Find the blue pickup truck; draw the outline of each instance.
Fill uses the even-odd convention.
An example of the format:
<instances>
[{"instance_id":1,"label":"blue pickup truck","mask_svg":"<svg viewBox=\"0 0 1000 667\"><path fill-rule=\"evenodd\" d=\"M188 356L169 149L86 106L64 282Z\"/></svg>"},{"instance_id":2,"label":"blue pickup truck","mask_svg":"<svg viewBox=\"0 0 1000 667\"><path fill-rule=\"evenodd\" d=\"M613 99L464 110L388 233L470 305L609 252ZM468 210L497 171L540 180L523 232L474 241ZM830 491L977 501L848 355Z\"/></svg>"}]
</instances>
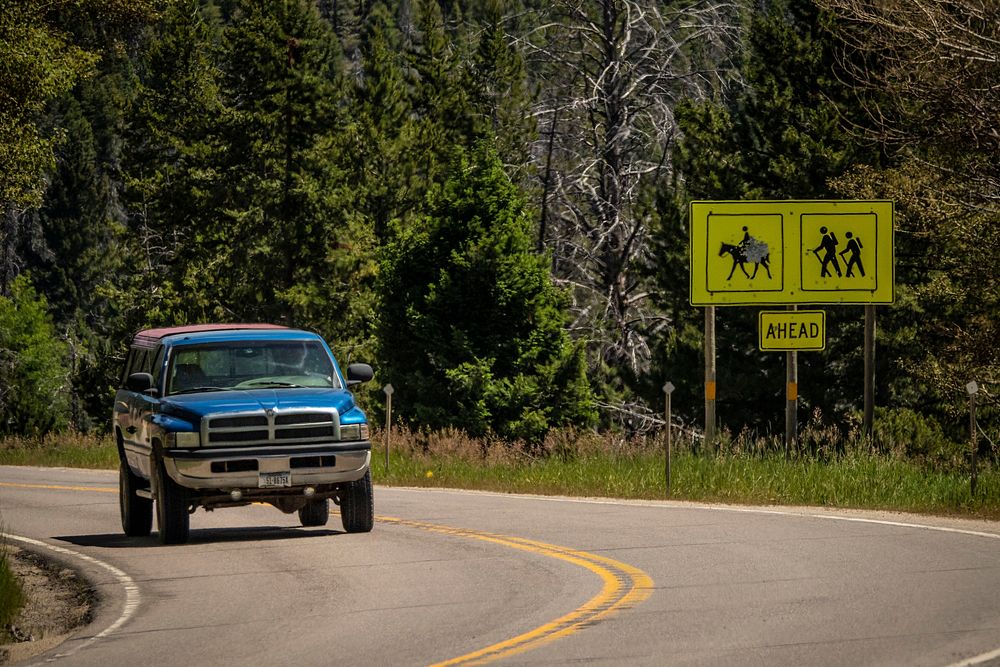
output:
<instances>
[{"instance_id":1,"label":"blue pickup truck","mask_svg":"<svg viewBox=\"0 0 1000 667\"><path fill-rule=\"evenodd\" d=\"M297 512L303 526L322 526L328 522L330 498L339 506L345 532L370 532L375 518L370 470L371 446L366 416L356 404L349 388L374 376L370 365L351 363L343 374L326 342L315 333L275 325L253 324L208 324L144 330L134 335L114 403L113 428L120 459L120 507L122 528L127 536L149 536L155 502L159 541L170 545L188 540L191 514L199 507L209 510L264 502L286 513Z\"/></svg>"}]
</instances>

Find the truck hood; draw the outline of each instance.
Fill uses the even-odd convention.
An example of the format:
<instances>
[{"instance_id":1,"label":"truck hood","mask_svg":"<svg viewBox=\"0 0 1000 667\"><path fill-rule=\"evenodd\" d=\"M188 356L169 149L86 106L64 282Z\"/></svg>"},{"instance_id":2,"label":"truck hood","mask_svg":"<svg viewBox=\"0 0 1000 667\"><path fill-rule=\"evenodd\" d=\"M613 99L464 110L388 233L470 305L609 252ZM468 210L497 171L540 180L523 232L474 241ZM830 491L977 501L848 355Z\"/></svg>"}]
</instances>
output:
<instances>
[{"instance_id":1,"label":"truck hood","mask_svg":"<svg viewBox=\"0 0 1000 667\"><path fill-rule=\"evenodd\" d=\"M344 415L355 407L352 394L344 389L291 388L224 391L210 392L169 396L161 400L161 411L194 422L208 414L219 413L249 412L269 410L283 411L313 409L325 410L336 409L340 415Z\"/></svg>"}]
</instances>

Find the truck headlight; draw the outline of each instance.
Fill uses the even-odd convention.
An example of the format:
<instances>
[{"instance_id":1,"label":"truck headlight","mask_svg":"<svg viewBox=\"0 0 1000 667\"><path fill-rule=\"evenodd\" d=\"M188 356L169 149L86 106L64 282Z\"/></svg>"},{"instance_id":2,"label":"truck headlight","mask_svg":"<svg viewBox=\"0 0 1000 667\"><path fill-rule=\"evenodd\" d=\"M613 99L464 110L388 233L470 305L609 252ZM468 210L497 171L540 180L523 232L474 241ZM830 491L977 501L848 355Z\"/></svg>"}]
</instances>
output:
<instances>
[{"instance_id":1,"label":"truck headlight","mask_svg":"<svg viewBox=\"0 0 1000 667\"><path fill-rule=\"evenodd\" d=\"M345 441L354 440L367 440L369 437L369 426L365 423L360 424L355 424L341 425L340 432L341 440Z\"/></svg>"},{"instance_id":2,"label":"truck headlight","mask_svg":"<svg viewBox=\"0 0 1000 667\"><path fill-rule=\"evenodd\" d=\"M166 434L166 445L168 448L181 447L200 447L200 433L196 432L171 432Z\"/></svg>"}]
</instances>

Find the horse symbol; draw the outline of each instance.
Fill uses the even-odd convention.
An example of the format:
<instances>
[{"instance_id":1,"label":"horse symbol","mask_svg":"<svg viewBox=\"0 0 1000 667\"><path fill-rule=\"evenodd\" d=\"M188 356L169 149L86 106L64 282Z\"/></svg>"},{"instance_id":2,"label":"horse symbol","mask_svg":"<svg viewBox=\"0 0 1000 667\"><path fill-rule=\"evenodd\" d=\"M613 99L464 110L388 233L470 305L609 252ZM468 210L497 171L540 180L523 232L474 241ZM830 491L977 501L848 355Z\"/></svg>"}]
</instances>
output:
<instances>
[{"instance_id":1,"label":"horse symbol","mask_svg":"<svg viewBox=\"0 0 1000 667\"><path fill-rule=\"evenodd\" d=\"M769 249L767 244L746 234L743 241L736 245L722 242L719 253L720 257L728 253L733 261L731 270L726 280L731 280L737 266L749 280L755 279L760 267L764 267L769 279L772 278L769 268ZM751 261L754 265L753 274L748 273L745 265Z\"/></svg>"}]
</instances>

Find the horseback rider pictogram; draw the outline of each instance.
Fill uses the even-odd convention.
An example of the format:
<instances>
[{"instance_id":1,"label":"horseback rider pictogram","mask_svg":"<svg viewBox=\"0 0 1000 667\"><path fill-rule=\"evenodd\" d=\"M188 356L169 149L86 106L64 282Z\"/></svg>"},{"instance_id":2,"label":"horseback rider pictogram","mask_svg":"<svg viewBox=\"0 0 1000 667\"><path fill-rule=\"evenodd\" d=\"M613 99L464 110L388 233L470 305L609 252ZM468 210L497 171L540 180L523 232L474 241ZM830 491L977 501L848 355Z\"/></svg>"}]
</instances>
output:
<instances>
[{"instance_id":1,"label":"horseback rider pictogram","mask_svg":"<svg viewBox=\"0 0 1000 667\"><path fill-rule=\"evenodd\" d=\"M761 265L765 268L768 278L772 278L769 266L769 256L770 252L767 243L751 236L747 226L743 226L742 231L744 232L743 239L736 245L722 242L719 256L729 253L733 261L732 267L726 280L731 280L736 268L739 267L743 274L751 280L755 278ZM745 266L748 261L754 264L753 274L748 273Z\"/></svg>"}]
</instances>

